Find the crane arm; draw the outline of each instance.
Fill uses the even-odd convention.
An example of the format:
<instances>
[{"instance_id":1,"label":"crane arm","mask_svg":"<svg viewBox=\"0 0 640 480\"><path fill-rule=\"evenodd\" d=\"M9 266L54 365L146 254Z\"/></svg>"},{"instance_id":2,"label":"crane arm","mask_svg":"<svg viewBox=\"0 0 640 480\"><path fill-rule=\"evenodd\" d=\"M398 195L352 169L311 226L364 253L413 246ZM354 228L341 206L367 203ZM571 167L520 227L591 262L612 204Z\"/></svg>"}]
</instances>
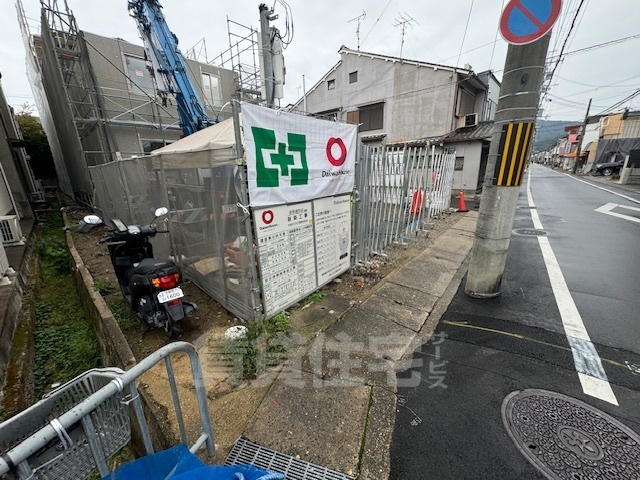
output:
<instances>
[{"instance_id":1,"label":"crane arm","mask_svg":"<svg viewBox=\"0 0 640 480\"><path fill-rule=\"evenodd\" d=\"M178 39L169 29L162 11L162 7L158 0L128 0L128 8L131 16L136 20L148 57L152 64L154 72L160 73L166 91L173 94L176 98L180 120L181 127L185 136L189 135L214 123L208 118L204 104L198 94L193 80L188 70L186 62L178 47Z\"/></svg>"}]
</instances>

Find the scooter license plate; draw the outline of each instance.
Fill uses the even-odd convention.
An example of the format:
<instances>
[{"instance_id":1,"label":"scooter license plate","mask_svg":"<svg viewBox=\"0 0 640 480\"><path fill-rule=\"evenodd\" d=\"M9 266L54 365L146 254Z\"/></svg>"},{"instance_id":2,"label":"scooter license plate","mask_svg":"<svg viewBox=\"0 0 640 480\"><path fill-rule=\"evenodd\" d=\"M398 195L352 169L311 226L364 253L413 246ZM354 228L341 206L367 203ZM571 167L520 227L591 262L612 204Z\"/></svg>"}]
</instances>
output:
<instances>
[{"instance_id":1,"label":"scooter license plate","mask_svg":"<svg viewBox=\"0 0 640 480\"><path fill-rule=\"evenodd\" d=\"M180 298L184 296L182 289L178 287L172 289L159 292L157 298L160 303L164 303Z\"/></svg>"}]
</instances>

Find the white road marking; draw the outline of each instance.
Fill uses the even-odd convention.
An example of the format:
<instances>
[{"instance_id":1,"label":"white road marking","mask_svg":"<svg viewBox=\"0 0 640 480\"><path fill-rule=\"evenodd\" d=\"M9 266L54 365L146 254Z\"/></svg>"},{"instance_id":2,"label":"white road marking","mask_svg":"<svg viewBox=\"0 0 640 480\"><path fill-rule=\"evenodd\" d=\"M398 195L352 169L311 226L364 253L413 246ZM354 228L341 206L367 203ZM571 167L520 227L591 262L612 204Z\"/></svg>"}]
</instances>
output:
<instances>
[{"instance_id":1,"label":"white road marking","mask_svg":"<svg viewBox=\"0 0 640 480\"><path fill-rule=\"evenodd\" d=\"M594 184L575 177L571 175L565 173L566 176L574 180L585 184L590 186L604 191L615 195L635 203L640 204L640 200L628 196L600 186Z\"/></svg>"},{"instance_id":2,"label":"white road marking","mask_svg":"<svg viewBox=\"0 0 640 480\"><path fill-rule=\"evenodd\" d=\"M615 217L620 218L637 223L640 223L640 219L631 216L618 213L613 211L613 209L618 208L622 208L635 211L640 212L640 208L632 207L613 203L609 203L605 205L596 209L595 212L603 213Z\"/></svg>"},{"instance_id":3,"label":"white road marking","mask_svg":"<svg viewBox=\"0 0 640 480\"><path fill-rule=\"evenodd\" d=\"M618 403L609 383L600 358L587 332L582 319L569 290L562 272L550 244L548 237L539 235L538 239L553 291L567 337L573 354L575 367L579 377L584 393L615 405ZM531 188L531 173L529 173L527 184L527 196L533 222L534 228L543 230L543 226L534 203Z\"/></svg>"}]
</instances>

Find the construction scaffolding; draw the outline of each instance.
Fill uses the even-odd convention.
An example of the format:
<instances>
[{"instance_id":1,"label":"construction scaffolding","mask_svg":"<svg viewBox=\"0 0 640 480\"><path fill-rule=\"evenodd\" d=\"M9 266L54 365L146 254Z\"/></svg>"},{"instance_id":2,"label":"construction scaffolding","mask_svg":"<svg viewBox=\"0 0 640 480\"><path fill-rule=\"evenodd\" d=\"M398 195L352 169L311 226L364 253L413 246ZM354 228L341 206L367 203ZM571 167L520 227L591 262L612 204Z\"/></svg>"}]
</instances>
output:
<instances>
[{"instance_id":1,"label":"construction scaffolding","mask_svg":"<svg viewBox=\"0 0 640 480\"><path fill-rule=\"evenodd\" d=\"M80 30L66 0L41 0L41 16L40 35L32 35L19 0L17 6L27 53L27 64L33 92L45 131L50 140L61 189L81 204L95 207L94 190L88 170L92 166L102 165L121 159L143 155L179 139L182 133L175 101L171 96L158 90L154 72L145 56L144 48L121 39L108 38ZM224 106L236 93L237 89L233 71L188 60L188 68L206 105L209 118L221 120L230 116L230 111L222 112Z\"/></svg>"},{"instance_id":2,"label":"construction scaffolding","mask_svg":"<svg viewBox=\"0 0 640 480\"><path fill-rule=\"evenodd\" d=\"M204 37L185 52L185 58L195 61L231 70L234 74L237 86L235 98L240 101L258 103L262 102L261 85L262 84L259 58L259 31L251 26L245 26L226 17L229 48L211 59L208 53L207 42Z\"/></svg>"}]
</instances>

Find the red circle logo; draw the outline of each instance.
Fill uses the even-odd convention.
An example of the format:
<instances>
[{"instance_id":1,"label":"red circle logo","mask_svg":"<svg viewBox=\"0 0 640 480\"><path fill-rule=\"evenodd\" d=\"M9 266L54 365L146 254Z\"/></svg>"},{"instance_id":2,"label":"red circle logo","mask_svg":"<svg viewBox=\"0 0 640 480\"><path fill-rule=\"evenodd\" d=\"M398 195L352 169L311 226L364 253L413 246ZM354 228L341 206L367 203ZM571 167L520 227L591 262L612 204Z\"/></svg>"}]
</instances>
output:
<instances>
[{"instance_id":1,"label":"red circle logo","mask_svg":"<svg viewBox=\"0 0 640 480\"><path fill-rule=\"evenodd\" d=\"M329 139L326 148L326 153L328 161L334 166L339 167L345 163L347 154L347 149L342 139L340 138L333 138L333 137ZM334 145L338 145L341 151L340 156L336 159L333 154L332 149Z\"/></svg>"},{"instance_id":2,"label":"red circle logo","mask_svg":"<svg viewBox=\"0 0 640 480\"><path fill-rule=\"evenodd\" d=\"M262 213L262 220L264 223L268 225L272 223L274 219L274 215L272 211L273 210L267 210Z\"/></svg>"}]
</instances>

